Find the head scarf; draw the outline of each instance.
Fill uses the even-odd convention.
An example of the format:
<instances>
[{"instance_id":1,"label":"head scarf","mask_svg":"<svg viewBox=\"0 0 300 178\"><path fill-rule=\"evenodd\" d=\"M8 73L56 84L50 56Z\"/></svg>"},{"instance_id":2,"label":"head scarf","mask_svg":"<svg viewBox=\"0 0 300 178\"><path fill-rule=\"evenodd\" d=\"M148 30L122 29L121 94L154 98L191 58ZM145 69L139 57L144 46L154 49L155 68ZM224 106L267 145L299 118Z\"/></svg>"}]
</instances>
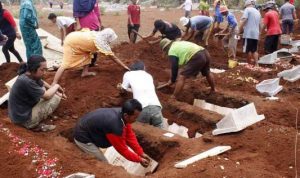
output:
<instances>
[{"instance_id":1,"label":"head scarf","mask_svg":"<svg viewBox=\"0 0 300 178\"><path fill-rule=\"evenodd\" d=\"M110 43L118 38L118 37L114 31L114 30L110 28L107 28L99 32L94 32L95 34L95 42L96 46L100 52L104 53L105 54L112 54L112 51L110 47Z\"/></svg>"}]
</instances>

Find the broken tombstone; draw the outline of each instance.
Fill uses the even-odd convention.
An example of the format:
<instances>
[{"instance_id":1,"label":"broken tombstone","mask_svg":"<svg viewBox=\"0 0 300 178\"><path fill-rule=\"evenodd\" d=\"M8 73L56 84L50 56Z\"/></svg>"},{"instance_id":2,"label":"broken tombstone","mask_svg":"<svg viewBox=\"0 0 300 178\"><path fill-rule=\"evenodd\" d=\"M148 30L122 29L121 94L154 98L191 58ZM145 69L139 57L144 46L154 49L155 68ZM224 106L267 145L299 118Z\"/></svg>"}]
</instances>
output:
<instances>
[{"instance_id":1,"label":"broken tombstone","mask_svg":"<svg viewBox=\"0 0 300 178\"><path fill-rule=\"evenodd\" d=\"M133 175L140 176L144 176L149 173L153 173L154 172L158 165L158 164L155 160L151 159L150 162L149 166L145 168L139 163L132 162L128 160L121 155L116 151L114 147L110 147L106 149L104 154L107 159L109 163L115 166L121 166L129 173ZM129 149L132 151L130 148Z\"/></svg>"},{"instance_id":2,"label":"broken tombstone","mask_svg":"<svg viewBox=\"0 0 300 178\"><path fill-rule=\"evenodd\" d=\"M274 78L276 79L271 79L265 80L256 85L256 89L262 94L265 94L271 97L275 96L276 94L280 92L283 88L280 84L279 86L280 78Z\"/></svg>"},{"instance_id":3,"label":"broken tombstone","mask_svg":"<svg viewBox=\"0 0 300 178\"><path fill-rule=\"evenodd\" d=\"M233 110L232 112L228 114L220 121L215 125L217 125L217 129L213 130L212 135L217 135L226 133L237 132L242 130L249 126L254 124L264 119L265 119L264 115L258 115L256 111L256 109L254 103L251 103L238 109Z\"/></svg>"},{"instance_id":4,"label":"broken tombstone","mask_svg":"<svg viewBox=\"0 0 300 178\"><path fill-rule=\"evenodd\" d=\"M287 70L285 70L277 74L278 77L283 77L283 79L288 81L290 82L294 82L300 79L300 65L296 66L291 69Z\"/></svg>"}]
</instances>

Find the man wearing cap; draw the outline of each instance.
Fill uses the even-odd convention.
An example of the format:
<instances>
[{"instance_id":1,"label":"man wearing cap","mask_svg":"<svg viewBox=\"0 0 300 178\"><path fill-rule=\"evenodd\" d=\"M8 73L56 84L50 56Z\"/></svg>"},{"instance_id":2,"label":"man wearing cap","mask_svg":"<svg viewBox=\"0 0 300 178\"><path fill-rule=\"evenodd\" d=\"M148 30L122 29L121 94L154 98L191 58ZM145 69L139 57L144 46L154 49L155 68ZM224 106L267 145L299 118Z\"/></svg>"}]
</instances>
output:
<instances>
[{"instance_id":1,"label":"man wearing cap","mask_svg":"<svg viewBox=\"0 0 300 178\"><path fill-rule=\"evenodd\" d=\"M210 91L211 93L215 91L215 86L212 74L210 72L210 62L211 58L209 53L207 50L200 46L191 42L185 41L175 41L173 42L167 39L163 39L160 43L161 49L167 54L171 64L171 78L168 82L164 84L159 86L158 89L174 84L176 82L175 90L172 97L176 97L182 89L184 85L185 79L192 77L196 77L201 71L201 75L205 76L211 88ZM183 67L179 75L178 80L177 78L179 67Z\"/></svg>"},{"instance_id":2,"label":"man wearing cap","mask_svg":"<svg viewBox=\"0 0 300 178\"><path fill-rule=\"evenodd\" d=\"M229 58L228 63L229 68L233 68L237 66L238 63L236 57L236 51L238 39L237 40L238 30L238 26L236 18L233 13L229 12L227 7L225 6L221 6L221 14L226 17L228 24L226 28L219 33L222 34L226 33L226 34L222 40L223 45L225 49L227 49L228 56Z\"/></svg>"},{"instance_id":3,"label":"man wearing cap","mask_svg":"<svg viewBox=\"0 0 300 178\"><path fill-rule=\"evenodd\" d=\"M258 49L257 51L258 46L258 42L260 34L260 23L261 17L260 12L256 9L255 9L253 4L253 0L247 0L245 3L245 9L242 17L240 26L239 31L241 34L243 31L244 45L244 52L247 53L247 61L248 63L253 65L257 65L258 57Z\"/></svg>"},{"instance_id":4,"label":"man wearing cap","mask_svg":"<svg viewBox=\"0 0 300 178\"><path fill-rule=\"evenodd\" d=\"M286 34L291 36L292 37L294 29L294 20L297 20L296 10L294 5L289 2L289 0L285 0L285 4L283 4L280 8L280 14L282 21L282 28L283 34Z\"/></svg>"},{"instance_id":5,"label":"man wearing cap","mask_svg":"<svg viewBox=\"0 0 300 178\"><path fill-rule=\"evenodd\" d=\"M265 12L264 17L262 31L266 28L267 28L267 37L266 35L264 46L265 54L269 54L272 53L278 49L278 44L279 38L282 32L280 27L279 16L278 12L273 9L274 8L274 4L270 3L268 3L264 5L263 10Z\"/></svg>"},{"instance_id":6,"label":"man wearing cap","mask_svg":"<svg viewBox=\"0 0 300 178\"><path fill-rule=\"evenodd\" d=\"M195 39L197 35L198 36L199 36L203 35L202 39L205 43L205 46L208 46L208 39L212 28L213 20L211 17L199 15L197 16L195 16L189 19L190 18L182 17L180 18L180 22L182 26L186 27L185 33L183 37L185 40L189 40L195 35ZM189 31L190 28L191 30L190 36L186 37L188 35ZM195 34L195 32L199 32L196 35Z\"/></svg>"},{"instance_id":7,"label":"man wearing cap","mask_svg":"<svg viewBox=\"0 0 300 178\"><path fill-rule=\"evenodd\" d=\"M154 28L152 32L147 36L143 38L147 38L152 37L157 33L158 30L161 34L163 39L164 38L167 38L171 40L176 40L176 39L181 37L181 31L178 27L178 26L172 23L159 19L160 20L155 20L154 24ZM154 43L159 43L161 39L156 40L149 43L156 44Z\"/></svg>"},{"instance_id":8,"label":"man wearing cap","mask_svg":"<svg viewBox=\"0 0 300 178\"><path fill-rule=\"evenodd\" d=\"M144 123L147 123L156 127L163 128L163 122L162 124L163 118L161 111L162 107L157 96L155 91L155 87L153 82L153 78L150 74L145 71L145 64L141 61L137 61L130 67L130 71L126 72L123 77L123 81L122 84L119 84L118 87L121 91L127 91L133 93L133 98L138 100L142 105L143 109L138 118L137 121Z\"/></svg>"},{"instance_id":9,"label":"man wearing cap","mask_svg":"<svg viewBox=\"0 0 300 178\"><path fill-rule=\"evenodd\" d=\"M76 125L74 129L74 140L76 144L80 149L89 154L95 157L100 161L107 162L107 160L102 151L98 148L107 148L112 146L125 158L130 161L139 163L146 168L149 164L150 160L149 156L145 154L142 148L139 144L135 135L132 129L131 124L135 122L137 117L139 113L142 109L142 105L135 99L131 99L126 101L121 108L101 108L88 113L82 117ZM134 151L129 150L129 146L132 150Z\"/></svg>"}]
</instances>

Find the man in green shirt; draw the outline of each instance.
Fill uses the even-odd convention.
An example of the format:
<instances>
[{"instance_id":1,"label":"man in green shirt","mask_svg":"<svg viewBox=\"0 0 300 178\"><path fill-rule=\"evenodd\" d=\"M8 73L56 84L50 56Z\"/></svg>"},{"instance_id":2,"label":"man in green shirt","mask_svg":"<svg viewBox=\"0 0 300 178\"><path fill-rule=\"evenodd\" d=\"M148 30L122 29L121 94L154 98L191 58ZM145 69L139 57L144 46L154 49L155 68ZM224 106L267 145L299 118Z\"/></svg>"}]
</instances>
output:
<instances>
[{"instance_id":1,"label":"man in green shirt","mask_svg":"<svg viewBox=\"0 0 300 178\"><path fill-rule=\"evenodd\" d=\"M158 89L174 84L176 81L175 90L172 97L176 97L176 95L182 90L186 78L195 77L201 72L202 75L205 76L211 88L211 92L215 92L215 86L212 74L210 72L210 59L211 59L210 55L206 49L198 45L191 42L185 41L176 41L172 42L171 40L167 39L163 39L160 43L161 49L167 54L172 66L171 73L171 79L166 83L162 85L158 86ZM179 66L183 68L176 82Z\"/></svg>"}]
</instances>

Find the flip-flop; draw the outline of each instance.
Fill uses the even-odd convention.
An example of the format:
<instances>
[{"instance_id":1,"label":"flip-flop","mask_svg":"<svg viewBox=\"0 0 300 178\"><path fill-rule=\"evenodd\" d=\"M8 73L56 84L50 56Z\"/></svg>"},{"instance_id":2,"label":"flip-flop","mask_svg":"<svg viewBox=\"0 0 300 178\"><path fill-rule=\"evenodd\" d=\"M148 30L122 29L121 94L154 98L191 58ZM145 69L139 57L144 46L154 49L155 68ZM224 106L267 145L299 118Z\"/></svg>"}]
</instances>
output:
<instances>
[{"instance_id":1,"label":"flip-flop","mask_svg":"<svg viewBox=\"0 0 300 178\"><path fill-rule=\"evenodd\" d=\"M50 131L55 129L57 127L54 125L52 125L40 124L40 128L42 132L45 132Z\"/></svg>"}]
</instances>

